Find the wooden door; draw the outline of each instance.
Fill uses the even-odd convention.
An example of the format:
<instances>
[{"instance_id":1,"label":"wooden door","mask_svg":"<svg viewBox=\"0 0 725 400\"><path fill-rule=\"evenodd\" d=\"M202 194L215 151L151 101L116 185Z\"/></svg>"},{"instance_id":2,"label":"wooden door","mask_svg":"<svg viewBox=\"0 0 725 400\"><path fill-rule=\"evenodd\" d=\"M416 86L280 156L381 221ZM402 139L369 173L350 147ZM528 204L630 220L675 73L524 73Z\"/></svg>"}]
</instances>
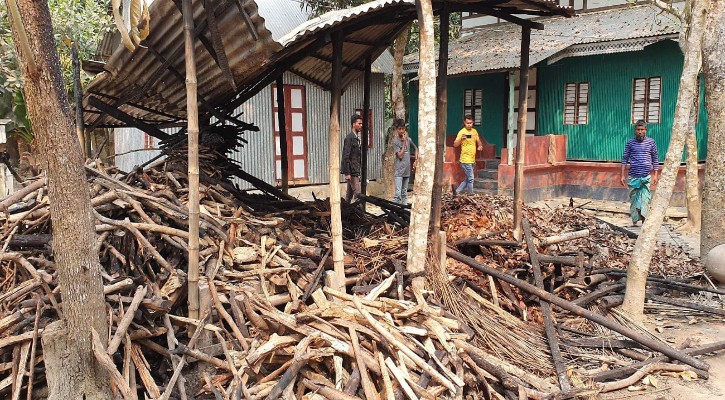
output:
<instances>
[{"instance_id":1,"label":"wooden door","mask_svg":"<svg viewBox=\"0 0 725 400\"><path fill-rule=\"evenodd\" d=\"M291 184L308 183L308 178L307 128L306 113L306 104L305 87L301 85L284 85L285 121L287 136L287 150L289 178ZM275 145L275 176L278 182L281 178L281 152L279 128L276 85L272 85L273 114Z\"/></svg>"}]
</instances>

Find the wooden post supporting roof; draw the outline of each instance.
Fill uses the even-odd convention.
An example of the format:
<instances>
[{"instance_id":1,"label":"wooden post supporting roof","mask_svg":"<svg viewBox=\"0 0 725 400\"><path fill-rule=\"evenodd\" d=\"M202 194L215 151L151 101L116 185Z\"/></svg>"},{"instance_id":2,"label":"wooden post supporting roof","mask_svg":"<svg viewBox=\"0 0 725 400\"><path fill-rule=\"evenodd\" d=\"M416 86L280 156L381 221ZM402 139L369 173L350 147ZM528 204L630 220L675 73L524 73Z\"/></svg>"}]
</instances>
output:
<instances>
[{"instance_id":1,"label":"wooden post supporting roof","mask_svg":"<svg viewBox=\"0 0 725 400\"><path fill-rule=\"evenodd\" d=\"M332 283L333 289L344 292L345 288L344 258L342 238L342 233L340 179L340 147L341 141L340 110L342 87L342 62L343 34L340 30L333 34L332 40L333 54L331 89L330 116L329 157L329 197L331 216L331 241L334 269Z\"/></svg>"},{"instance_id":2,"label":"wooden post supporting roof","mask_svg":"<svg viewBox=\"0 0 725 400\"><path fill-rule=\"evenodd\" d=\"M529 72L529 56L531 28L527 26L522 26L521 51L520 73L519 86L517 140L515 170L514 195L513 235L516 240L521 240L523 200L523 182L525 151L525 142L527 119L528 74Z\"/></svg>"},{"instance_id":3,"label":"wooden post supporting roof","mask_svg":"<svg viewBox=\"0 0 725 400\"><path fill-rule=\"evenodd\" d=\"M194 26L192 0L182 0L182 9L184 25L186 78L188 150L188 168L189 190L188 206L189 210L189 233L188 282L188 300L189 318L199 319L199 220L200 216L199 201L199 176L198 145L199 129L198 116L196 62L194 50L193 33Z\"/></svg>"},{"instance_id":4,"label":"wooden post supporting roof","mask_svg":"<svg viewBox=\"0 0 725 400\"><path fill-rule=\"evenodd\" d=\"M284 194L288 194L289 176L289 167L287 137L285 114L285 102L283 77L281 74L277 79L276 84L277 106L277 112L279 127L280 153L281 159L281 177L280 175L282 191Z\"/></svg>"},{"instance_id":5,"label":"wooden post supporting roof","mask_svg":"<svg viewBox=\"0 0 725 400\"><path fill-rule=\"evenodd\" d=\"M361 171L361 193L366 196L367 182L368 153L369 145L370 119L370 107L371 75L371 69L372 59L369 54L365 59L364 83L363 98L363 123L361 141L361 162L362 166ZM365 203L363 202L363 208Z\"/></svg>"},{"instance_id":6,"label":"wooden post supporting roof","mask_svg":"<svg viewBox=\"0 0 725 400\"><path fill-rule=\"evenodd\" d=\"M515 71L509 71L508 76L508 96L507 133L506 139L507 157L507 165L513 165L514 160L515 136L515 117L514 113L515 105Z\"/></svg>"},{"instance_id":7,"label":"wooden post supporting roof","mask_svg":"<svg viewBox=\"0 0 725 400\"><path fill-rule=\"evenodd\" d=\"M438 60L437 93L436 118L436 151L434 181L433 185L431 211L432 243L431 251L434 260L440 259L441 255L437 254L441 248L439 231L441 230L441 213L443 182L442 182L445 151L447 116L447 74L449 35L449 31L450 25L448 3L444 3L440 16L440 39Z\"/></svg>"}]
</instances>

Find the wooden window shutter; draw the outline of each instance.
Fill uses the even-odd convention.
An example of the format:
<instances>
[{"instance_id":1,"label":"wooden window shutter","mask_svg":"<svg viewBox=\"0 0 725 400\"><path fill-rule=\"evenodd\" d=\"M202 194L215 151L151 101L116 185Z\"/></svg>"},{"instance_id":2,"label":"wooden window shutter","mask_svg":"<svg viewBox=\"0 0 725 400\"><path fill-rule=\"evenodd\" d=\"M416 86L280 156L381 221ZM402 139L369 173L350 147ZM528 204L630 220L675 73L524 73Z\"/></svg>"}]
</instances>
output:
<instances>
[{"instance_id":1,"label":"wooden window shutter","mask_svg":"<svg viewBox=\"0 0 725 400\"><path fill-rule=\"evenodd\" d=\"M648 123L660 123L661 106L662 82L661 77L652 77L650 78L636 78L633 82L632 109L632 123L639 120L643 120Z\"/></svg>"},{"instance_id":2,"label":"wooden window shutter","mask_svg":"<svg viewBox=\"0 0 725 400\"><path fill-rule=\"evenodd\" d=\"M474 125L479 126L482 124L482 112L483 96L482 89L464 89L464 104L463 115L471 115L474 120Z\"/></svg>"},{"instance_id":3,"label":"wooden window shutter","mask_svg":"<svg viewBox=\"0 0 725 400\"><path fill-rule=\"evenodd\" d=\"M564 125L582 125L588 123L589 88L589 82L580 82L578 83L568 83L565 85L564 104Z\"/></svg>"}]
</instances>

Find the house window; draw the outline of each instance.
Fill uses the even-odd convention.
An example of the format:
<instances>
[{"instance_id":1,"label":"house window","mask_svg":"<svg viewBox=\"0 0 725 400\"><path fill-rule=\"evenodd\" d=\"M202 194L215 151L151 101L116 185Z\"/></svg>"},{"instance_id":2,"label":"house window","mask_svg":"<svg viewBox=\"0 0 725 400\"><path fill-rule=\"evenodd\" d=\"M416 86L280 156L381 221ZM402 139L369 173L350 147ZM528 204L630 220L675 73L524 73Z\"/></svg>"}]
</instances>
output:
<instances>
[{"instance_id":1,"label":"house window","mask_svg":"<svg viewBox=\"0 0 725 400\"><path fill-rule=\"evenodd\" d=\"M464 89L464 108L463 112L464 116L467 115L472 115L474 119L474 125L478 126L482 125L482 89Z\"/></svg>"},{"instance_id":2,"label":"house window","mask_svg":"<svg viewBox=\"0 0 725 400\"><path fill-rule=\"evenodd\" d=\"M660 123L661 95L661 77L652 77L648 78L637 78L633 80L632 113L632 121L633 123L639 120L644 120L647 124Z\"/></svg>"},{"instance_id":3,"label":"house window","mask_svg":"<svg viewBox=\"0 0 725 400\"><path fill-rule=\"evenodd\" d=\"M155 138L147 133L144 133L144 149L149 150L151 150L156 149L154 139Z\"/></svg>"},{"instance_id":4,"label":"house window","mask_svg":"<svg viewBox=\"0 0 725 400\"><path fill-rule=\"evenodd\" d=\"M371 109L369 110L368 119L368 149L373 148L374 139L373 130L373 110ZM355 112L358 115L362 116L363 114L363 110L361 109L356 109Z\"/></svg>"},{"instance_id":5,"label":"house window","mask_svg":"<svg viewBox=\"0 0 725 400\"><path fill-rule=\"evenodd\" d=\"M589 89L589 82L579 82L577 83L567 83L565 87L564 121L564 125L584 125L588 123Z\"/></svg>"}]
</instances>

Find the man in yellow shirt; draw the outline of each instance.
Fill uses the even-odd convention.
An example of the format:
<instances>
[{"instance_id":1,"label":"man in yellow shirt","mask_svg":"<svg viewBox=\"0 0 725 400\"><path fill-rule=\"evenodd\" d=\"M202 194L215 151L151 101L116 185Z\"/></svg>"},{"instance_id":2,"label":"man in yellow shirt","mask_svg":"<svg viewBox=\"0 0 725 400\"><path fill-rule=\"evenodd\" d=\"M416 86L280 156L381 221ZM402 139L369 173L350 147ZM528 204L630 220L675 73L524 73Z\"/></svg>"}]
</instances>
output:
<instances>
[{"instance_id":1,"label":"man in yellow shirt","mask_svg":"<svg viewBox=\"0 0 725 400\"><path fill-rule=\"evenodd\" d=\"M474 166L476 158L476 150L481 151L483 146L478 133L473 127L474 121L471 115L464 116L464 128L459 131L453 145L456 147L461 147L460 157L459 162L466 176L465 180L453 191L454 195L460 193L467 187L469 193L473 193L474 171Z\"/></svg>"}]
</instances>

